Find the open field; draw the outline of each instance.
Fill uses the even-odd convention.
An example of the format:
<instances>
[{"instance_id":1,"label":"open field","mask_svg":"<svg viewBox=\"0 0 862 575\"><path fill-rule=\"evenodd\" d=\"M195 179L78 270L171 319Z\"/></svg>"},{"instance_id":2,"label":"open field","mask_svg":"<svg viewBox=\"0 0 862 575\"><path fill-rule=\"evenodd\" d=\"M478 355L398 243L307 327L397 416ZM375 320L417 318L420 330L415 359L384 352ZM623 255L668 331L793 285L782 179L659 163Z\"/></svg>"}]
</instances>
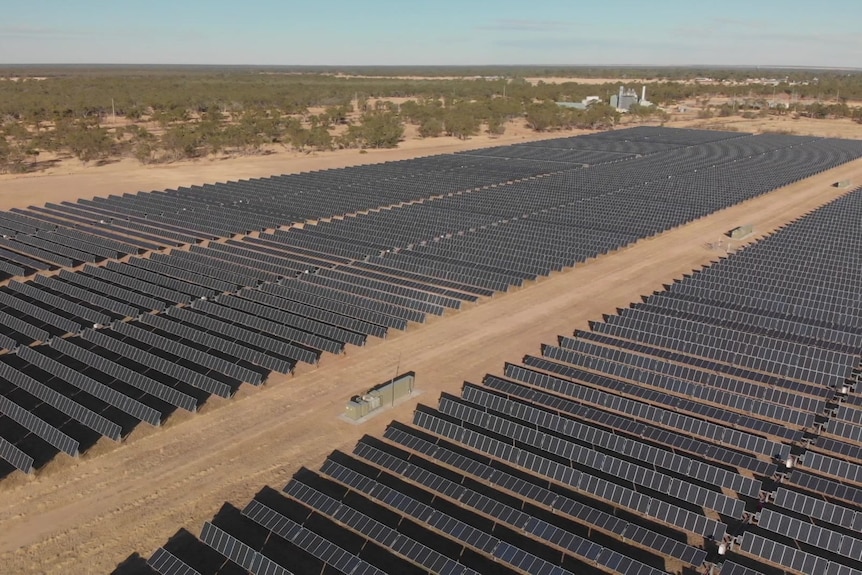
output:
<instances>
[{"instance_id":1,"label":"open field","mask_svg":"<svg viewBox=\"0 0 862 575\"><path fill-rule=\"evenodd\" d=\"M406 418L417 402L413 399L357 427L336 419L348 397L391 376L396 365L416 372L422 402L433 403L441 390L457 391L463 379L478 379L486 372L497 372L504 361L535 350L538 343L586 325L588 321L712 260L719 254L703 247L740 223L753 223L759 235L766 233L844 192L828 185L839 179L862 177L862 161L858 161L723 211L504 295L488 299L459 313L391 336L341 357L326 357L317 369L308 369L286 382L273 377L266 390L243 389L231 404L212 402L196 417L172 417L164 429L154 433L140 429L116 450L96 448L78 461L58 460L36 476L0 486L0 522L9 527L0 534L0 560L11 572L69 573L85 565L96 572L109 570L136 548L147 554L183 525L196 532L224 500L243 505L262 484L280 486L301 465L317 465L331 449L348 447L364 433L379 433L391 418Z\"/></svg>"},{"instance_id":2,"label":"open field","mask_svg":"<svg viewBox=\"0 0 862 575\"><path fill-rule=\"evenodd\" d=\"M739 117L716 117L708 119L687 118L677 116L665 124L669 127L735 130L742 132L762 133L767 132L778 132L796 135L803 135L849 139L862 139L862 125L848 119L839 119L823 120L808 118L792 118L788 116L770 116L763 118L747 119Z\"/></svg>"}]
</instances>

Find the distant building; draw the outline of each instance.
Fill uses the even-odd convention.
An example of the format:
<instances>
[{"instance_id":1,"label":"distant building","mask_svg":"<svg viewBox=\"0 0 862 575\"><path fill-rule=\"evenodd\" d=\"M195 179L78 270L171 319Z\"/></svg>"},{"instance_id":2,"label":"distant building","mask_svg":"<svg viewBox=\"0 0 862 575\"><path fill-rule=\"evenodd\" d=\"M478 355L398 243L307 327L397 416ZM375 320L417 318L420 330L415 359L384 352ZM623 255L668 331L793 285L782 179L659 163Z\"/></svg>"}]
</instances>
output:
<instances>
[{"instance_id":1,"label":"distant building","mask_svg":"<svg viewBox=\"0 0 862 575\"><path fill-rule=\"evenodd\" d=\"M592 104L597 103L601 101L600 97L596 96L589 96L580 102L557 102L558 106L570 109L585 110Z\"/></svg>"},{"instance_id":2,"label":"distant building","mask_svg":"<svg viewBox=\"0 0 862 575\"><path fill-rule=\"evenodd\" d=\"M647 101L646 96L646 86L643 87L641 97L639 98L635 90L620 86L619 94L611 96L610 101L610 105L621 112L628 112L635 103L643 106L652 106L651 102Z\"/></svg>"},{"instance_id":3,"label":"distant building","mask_svg":"<svg viewBox=\"0 0 862 575\"><path fill-rule=\"evenodd\" d=\"M586 110L588 106L582 102L556 102L558 106L569 109Z\"/></svg>"}]
</instances>

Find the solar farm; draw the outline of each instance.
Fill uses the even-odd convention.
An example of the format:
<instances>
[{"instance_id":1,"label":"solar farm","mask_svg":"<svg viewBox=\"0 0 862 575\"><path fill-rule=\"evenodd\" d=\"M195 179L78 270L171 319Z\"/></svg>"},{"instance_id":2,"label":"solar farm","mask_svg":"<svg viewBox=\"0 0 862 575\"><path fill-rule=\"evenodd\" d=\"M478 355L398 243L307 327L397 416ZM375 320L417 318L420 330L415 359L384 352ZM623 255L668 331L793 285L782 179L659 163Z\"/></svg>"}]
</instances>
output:
<instances>
[{"instance_id":1,"label":"solar farm","mask_svg":"<svg viewBox=\"0 0 862 575\"><path fill-rule=\"evenodd\" d=\"M295 474L281 491L266 487L247 505L228 503L198 533L182 530L135 566L135 572L168 575L259 573L600 573L642 575L665 573L862 575L862 400L858 395L862 314L859 297L862 191L844 190L836 199L773 233L665 286L554 341L535 341L536 353L508 359L498 372L436 397L423 396L411 418L399 420ZM652 237L862 158L862 143L828 138L642 127L367 166L53 204L0 213L0 347L0 475L42 474L45 466L123 440L142 426L159 435L179 411L194 419L212 400L229 400L245 388L293 386L318 367L354 353L382 353L398 334L449 322L459 314L595 263ZM378 382L358 381L357 390Z\"/></svg>"}]
</instances>

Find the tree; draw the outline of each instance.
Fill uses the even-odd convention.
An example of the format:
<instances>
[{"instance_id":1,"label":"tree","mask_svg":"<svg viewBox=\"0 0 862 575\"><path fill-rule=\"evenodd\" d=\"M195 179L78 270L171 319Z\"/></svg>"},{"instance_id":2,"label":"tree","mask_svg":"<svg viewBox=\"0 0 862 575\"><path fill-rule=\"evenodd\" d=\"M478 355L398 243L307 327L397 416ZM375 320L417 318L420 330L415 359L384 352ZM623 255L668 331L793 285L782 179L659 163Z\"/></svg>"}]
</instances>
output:
<instances>
[{"instance_id":1,"label":"tree","mask_svg":"<svg viewBox=\"0 0 862 575\"><path fill-rule=\"evenodd\" d=\"M4 138L0 136L0 172L4 172L19 173L27 171L27 166L25 162L25 155L19 145L10 143Z\"/></svg>"},{"instance_id":2,"label":"tree","mask_svg":"<svg viewBox=\"0 0 862 575\"><path fill-rule=\"evenodd\" d=\"M607 129L616 125L620 119L620 113L613 107L608 104L601 103L589 106L582 116L578 127L594 129Z\"/></svg>"},{"instance_id":3,"label":"tree","mask_svg":"<svg viewBox=\"0 0 862 575\"><path fill-rule=\"evenodd\" d=\"M326 109L324 113L327 119L329 124L338 125L345 125L349 123L348 116L351 110L346 106L334 106Z\"/></svg>"},{"instance_id":4,"label":"tree","mask_svg":"<svg viewBox=\"0 0 862 575\"><path fill-rule=\"evenodd\" d=\"M423 121L418 131L420 136L424 138L429 137L437 137L441 135L444 127L443 122L439 119L434 117L430 117Z\"/></svg>"},{"instance_id":5,"label":"tree","mask_svg":"<svg viewBox=\"0 0 862 575\"><path fill-rule=\"evenodd\" d=\"M309 131L307 143L312 147L318 150L331 150L333 146L333 142L332 137L325 126L317 126Z\"/></svg>"},{"instance_id":6,"label":"tree","mask_svg":"<svg viewBox=\"0 0 862 575\"><path fill-rule=\"evenodd\" d=\"M194 126L184 124L180 124L167 129L162 138L162 146L169 152L171 152L175 159L188 158L192 158L197 157L200 153L201 142L198 133Z\"/></svg>"},{"instance_id":7,"label":"tree","mask_svg":"<svg viewBox=\"0 0 862 575\"><path fill-rule=\"evenodd\" d=\"M135 158L142 164L150 164L156 161L156 148L150 141L138 141L133 147L133 153Z\"/></svg>"},{"instance_id":8,"label":"tree","mask_svg":"<svg viewBox=\"0 0 862 575\"><path fill-rule=\"evenodd\" d=\"M409 100L402 103L400 107L400 112L402 117L415 124L421 124L425 118L424 107L422 106L414 100Z\"/></svg>"},{"instance_id":9,"label":"tree","mask_svg":"<svg viewBox=\"0 0 862 575\"><path fill-rule=\"evenodd\" d=\"M125 117L130 120L135 121L141 120L145 112L138 106L131 106L125 110Z\"/></svg>"},{"instance_id":10,"label":"tree","mask_svg":"<svg viewBox=\"0 0 862 575\"><path fill-rule=\"evenodd\" d=\"M309 144L311 131L300 126L291 130L289 136L290 143L297 151L303 151Z\"/></svg>"},{"instance_id":11,"label":"tree","mask_svg":"<svg viewBox=\"0 0 862 575\"><path fill-rule=\"evenodd\" d=\"M532 104L527 107L526 114L527 123L536 131L546 131L560 126L561 122L561 108L555 102L542 102L544 103Z\"/></svg>"},{"instance_id":12,"label":"tree","mask_svg":"<svg viewBox=\"0 0 862 575\"><path fill-rule=\"evenodd\" d=\"M27 147L25 151L25 155L31 158L32 165L35 166L38 161L38 156L40 155L40 151L36 146L30 145L32 146Z\"/></svg>"},{"instance_id":13,"label":"tree","mask_svg":"<svg viewBox=\"0 0 862 575\"><path fill-rule=\"evenodd\" d=\"M459 102L449 107L446 111L444 117L444 123L447 134L463 140L479 132L480 124L480 120L476 115L474 110L468 103Z\"/></svg>"},{"instance_id":14,"label":"tree","mask_svg":"<svg viewBox=\"0 0 862 575\"><path fill-rule=\"evenodd\" d=\"M361 139L367 147L378 148L389 148L396 147L403 137L404 133L404 126L398 115L389 111L373 111L364 114L358 127L358 133Z\"/></svg>"},{"instance_id":15,"label":"tree","mask_svg":"<svg viewBox=\"0 0 862 575\"><path fill-rule=\"evenodd\" d=\"M114 143L107 130L96 123L85 121L78 121L70 126L65 136L65 145L75 157L85 163L107 157L111 151Z\"/></svg>"},{"instance_id":16,"label":"tree","mask_svg":"<svg viewBox=\"0 0 862 575\"><path fill-rule=\"evenodd\" d=\"M487 121L487 130L489 134L497 136L502 135L505 131L506 127L505 123L505 119L499 116L490 116Z\"/></svg>"},{"instance_id":17,"label":"tree","mask_svg":"<svg viewBox=\"0 0 862 575\"><path fill-rule=\"evenodd\" d=\"M8 162L11 154L11 147L8 142L4 136L0 135L0 171L5 171Z\"/></svg>"}]
</instances>

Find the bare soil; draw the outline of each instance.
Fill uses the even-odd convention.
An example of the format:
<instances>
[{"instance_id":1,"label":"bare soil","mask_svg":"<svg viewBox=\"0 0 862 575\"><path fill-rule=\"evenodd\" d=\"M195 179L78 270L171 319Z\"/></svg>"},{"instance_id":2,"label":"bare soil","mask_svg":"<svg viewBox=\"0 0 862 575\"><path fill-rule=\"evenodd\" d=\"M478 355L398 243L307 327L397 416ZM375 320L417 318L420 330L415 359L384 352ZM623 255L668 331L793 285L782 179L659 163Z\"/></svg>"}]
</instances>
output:
<instances>
[{"instance_id":1,"label":"bare soil","mask_svg":"<svg viewBox=\"0 0 862 575\"><path fill-rule=\"evenodd\" d=\"M862 125L849 119L819 119L800 117L795 119L789 115L781 116L768 116L763 118L745 119L737 116L731 117L716 117L705 120L696 118L696 113L685 115L678 115L665 125L669 127L692 128L702 128L718 130L732 130L756 133L775 132L793 135L802 135L851 139L862 139Z\"/></svg>"},{"instance_id":2,"label":"bare soil","mask_svg":"<svg viewBox=\"0 0 862 575\"><path fill-rule=\"evenodd\" d=\"M143 426L119 446L105 442L79 460L62 456L38 474L0 483L0 571L7 573L69 573L108 572L136 551L147 557L182 526L196 534L225 500L242 507L264 484L280 488L300 466L316 467L334 449L349 450L363 434L380 434L391 419L409 420L418 400L414 398L363 424L352 426L339 418L349 397L391 377L397 368L416 371L421 402L434 405L441 391L457 393L463 380L479 381L486 372L500 373L504 361L518 361L525 353L537 353L540 345L601 317L724 254L706 247L722 239L725 231L742 224L753 223L756 231L749 242L846 192L829 185L838 179L862 179L862 160L717 213L506 294L482 301L462 311L369 343L365 348L352 348L343 356L326 356L318 368L310 368L293 377L274 377L262 390L245 386L233 401L212 401L199 414L172 417L160 431ZM171 171L174 177L213 179L211 171ZM127 184L119 173L113 188Z\"/></svg>"}]
</instances>

